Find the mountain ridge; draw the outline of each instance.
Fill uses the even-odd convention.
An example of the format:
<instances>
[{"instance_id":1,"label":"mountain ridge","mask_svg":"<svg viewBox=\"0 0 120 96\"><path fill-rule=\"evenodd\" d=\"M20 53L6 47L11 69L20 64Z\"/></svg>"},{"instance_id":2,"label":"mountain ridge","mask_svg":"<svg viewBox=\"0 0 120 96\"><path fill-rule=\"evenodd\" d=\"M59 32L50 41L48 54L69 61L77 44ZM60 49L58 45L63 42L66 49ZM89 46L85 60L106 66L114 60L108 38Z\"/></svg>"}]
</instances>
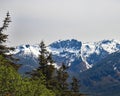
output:
<instances>
[{"instance_id":1,"label":"mountain ridge","mask_svg":"<svg viewBox=\"0 0 120 96\"><path fill-rule=\"evenodd\" d=\"M75 73L84 71L92 67L96 63L104 58L108 55L119 50L120 50L120 41L114 40L116 39L106 40L102 40L98 42L86 43L84 43L80 41L73 39L69 40L62 40L56 41L52 43L48 46L47 45L47 50L53 54L53 56L52 54L53 59L58 66L61 66L61 63L65 63L66 65L70 67L70 73L76 71ZM14 52L10 52L13 53L15 57L20 59L19 63L25 64L26 66L30 66L31 68L35 68L39 66L37 59L37 58L39 54L39 44L33 45L25 44L27 45L21 45L16 47ZM27 62L26 58L29 59ZM34 64L31 64L32 63ZM78 70L75 70L76 69Z\"/></svg>"}]
</instances>

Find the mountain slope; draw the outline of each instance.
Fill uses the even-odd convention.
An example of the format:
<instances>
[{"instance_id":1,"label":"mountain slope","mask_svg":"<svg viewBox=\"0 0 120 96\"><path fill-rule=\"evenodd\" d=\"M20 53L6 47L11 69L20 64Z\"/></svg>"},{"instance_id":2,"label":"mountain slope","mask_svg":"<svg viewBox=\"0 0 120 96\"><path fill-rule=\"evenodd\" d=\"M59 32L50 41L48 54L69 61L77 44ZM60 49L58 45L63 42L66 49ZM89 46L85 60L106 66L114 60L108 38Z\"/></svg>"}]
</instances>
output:
<instances>
[{"instance_id":1,"label":"mountain slope","mask_svg":"<svg viewBox=\"0 0 120 96\"><path fill-rule=\"evenodd\" d=\"M82 89L90 94L92 95L90 96L120 96L120 90L119 92L120 86L120 51L113 53L108 56L99 62L95 64L92 68L86 71L81 73L80 76L82 87Z\"/></svg>"},{"instance_id":2,"label":"mountain slope","mask_svg":"<svg viewBox=\"0 0 120 96\"><path fill-rule=\"evenodd\" d=\"M23 73L28 72L34 69L35 68L37 68L39 66L37 56L38 58L39 52L39 46L37 45L32 46L28 45L23 45L16 47L15 51L11 53L14 54L14 57L19 59L18 63L21 64L23 64L19 70L20 73Z\"/></svg>"}]
</instances>

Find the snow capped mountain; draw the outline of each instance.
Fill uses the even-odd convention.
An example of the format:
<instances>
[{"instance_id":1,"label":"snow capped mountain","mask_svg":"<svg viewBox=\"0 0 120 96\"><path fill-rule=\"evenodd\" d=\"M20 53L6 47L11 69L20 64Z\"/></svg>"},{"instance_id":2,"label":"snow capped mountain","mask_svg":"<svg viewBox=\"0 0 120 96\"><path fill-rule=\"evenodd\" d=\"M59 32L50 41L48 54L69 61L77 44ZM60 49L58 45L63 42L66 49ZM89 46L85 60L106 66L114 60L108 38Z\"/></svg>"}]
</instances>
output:
<instances>
[{"instance_id":1,"label":"snow capped mountain","mask_svg":"<svg viewBox=\"0 0 120 96\"><path fill-rule=\"evenodd\" d=\"M19 69L20 73L22 73L33 70L33 69L38 67L39 66L37 58L39 54L39 46L37 45L32 45L26 44L28 45L23 45L17 46L13 52L10 53L14 54L14 57L20 60L18 62L19 64L23 64L21 68Z\"/></svg>"},{"instance_id":2,"label":"snow capped mountain","mask_svg":"<svg viewBox=\"0 0 120 96\"><path fill-rule=\"evenodd\" d=\"M39 45L32 45L26 44L28 45L21 45L16 47L14 52L12 53L15 54L19 54L23 52L25 56L26 55L33 54L37 57L39 54Z\"/></svg>"},{"instance_id":3,"label":"snow capped mountain","mask_svg":"<svg viewBox=\"0 0 120 96\"><path fill-rule=\"evenodd\" d=\"M63 63L65 63L68 67L69 65L69 72L72 74L77 72L81 72L85 70L90 68L99 61L101 60L110 54L119 50L120 50L120 42L116 40L103 40L98 42L88 43L83 43L80 41L74 40L76 39L70 39L72 40L68 40L58 41L54 42L48 46L47 45L47 50L50 52L52 52L53 59L57 65L58 66L59 66ZM39 66L37 58L39 54L39 45L32 45L26 44L28 45L23 45L16 47L14 52L13 53L15 57L20 59L19 62L19 63L24 64L22 69L20 70L25 71L29 69L31 70Z\"/></svg>"},{"instance_id":4,"label":"snow capped mountain","mask_svg":"<svg viewBox=\"0 0 120 96\"><path fill-rule=\"evenodd\" d=\"M92 65L96 63L105 57L109 54L110 54L119 50L120 50L120 41L118 41L113 39L111 40L103 40L98 42L90 43L83 43L82 46L81 51L81 55L88 64Z\"/></svg>"}]
</instances>

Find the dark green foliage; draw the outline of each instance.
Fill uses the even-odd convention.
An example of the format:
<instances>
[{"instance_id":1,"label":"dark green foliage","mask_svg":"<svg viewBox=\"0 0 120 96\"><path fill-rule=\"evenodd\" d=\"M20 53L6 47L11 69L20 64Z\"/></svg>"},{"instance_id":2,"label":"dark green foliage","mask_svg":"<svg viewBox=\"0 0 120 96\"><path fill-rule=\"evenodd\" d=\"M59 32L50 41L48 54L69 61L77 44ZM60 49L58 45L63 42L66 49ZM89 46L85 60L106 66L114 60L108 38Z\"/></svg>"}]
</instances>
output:
<instances>
[{"instance_id":1,"label":"dark green foliage","mask_svg":"<svg viewBox=\"0 0 120 96\"><path fill-rule=\"evenodd\" d=\"M9 12L7 12L6 17L3 22L4 22L2 27L0 27L0 34L2 32L8 27L9 23L10 21L11 23ZM3 39L3 42L7 41L5 39L7 38ZM8 35L3 35L3 37L6 37Z\"/></svg>"},{"instance_id":2,"label":"dark green foliage","mask_svg":"<svg viewBox=\"0 0 120 96\"><path fill-rule=\"evenodd\" d=\"M77 78L73 77L72 80L71 86L71 90L76 93L79 92L79 86L80 88L79 84L79 80Z\"/></svg>"},{"instance_id":3,"label":"dark green foliage","mask_svg":"<svg viewBox=\"0 0 120 96\"><path fill-rule=\"evenodd\" d=\"M43 41L42 40L39 46L40 46L40 54L38 58L40 66L35 70L31 73L33 79L34 78L41 78L41 73L45 78L46 83L45 83L47 88L51 89L54 85L55 86L53 83L54 78L53 80L55 73L55 69L53 65L53 61L51 55L52 57L51 53L49 53L46 49L46 47Z\"/></svg>"},{"instance_id":4,"label":"dark green foliage","mask_svg":"<svg viewBox=\"0 0 120 96\"><path fill-rule=\"evenodd\" d=\"M3 31L6 30L10 22L11 22L9 13L9 11L6 15L5 19L4 19L2 27L0 27L0 55L4 56L5 58L9 59L9 64L11 65L16 69L18 69L20 67L12 62L12 61L17 59L13 58L11 54L7 54L10 50L14 50L14 48L10 47L5 46L7 45L3 45L6 43L8 36L9 35L4 34Z\"/></svg>"},{"instance_id":5,"label":"dark green foliage","mask_svg":"<svg viewBox=\"0 0 120 96\"><path fill-rule=\"evenodd\" d=\"M8 35L4 34L3 31L6 30L9 24L10 21L11 23L9 12L6 14L6 17L4 21L3 20L3 24L1 28L0 26L0 54L5 55L5 53L9 51L10 48L9 48L2 44L5 43L8 37Z\"/></svg>"},{"instance_id":6,"label":"dark green foliage","mask_svg":"<svg viewBox=\"0 0 120 96\"><path fill-rule=\"evenodd\" d=\"M55 70L54 66L52 65L53 63L52 57L50 56L52 56L46 49L46 47L43 41L42 41L39 46L40 46L40 54L38 59L39 59L40 68L39 66L38 71L39 69L42 73L43 74L44 74L46 78L46 80L50 80L52 78L54 70Z\"/></svg>"},{"instance_id":7,"label":"dark green foliage","mask_svg":"<svg viewBox=\"0 0 120 96\"><path fill-rule=\"evenodd\" d=\"M71 96L85 96L85 95L80 93L80 85L78 84L80 84L79 80L75 77L72 78L71 87Z\"/></svg>"},{"instance_id":8,"label":"dark green foliage","mask_svg":"<svg viewBox=\"0 0 120 96\"><path fill-rule=\"evenodd\" d=\"M47 58L47 59L50 63L51 64L55 63L54 62L52 58L52 53L49 53L48 57Z\"/></svg>"},{"instance_id":9,"label":"dark green foliage","mask_svg":"<svg viewBox=\"0 0 120 96\"><path fill-rule=\"evenodd\" d=\"M64 65L66 64L62 64L61 68L57 71L57 79L59 83L59 85L62 90L67 91L68 89L68 85L67 80L69 76L66 70L68 68Z\"/></svg>"},{"instance_id":10,"label":"dark green foliage","mask_svg":"<svg viewBox=\"0 0 120 96\"><path fill-rule=\"evenodd\" d=\"M9 63L9 61L5 59L1 54L0 57L0 96L55 96L54 93L46 88L44 84L43 86L42 82L45 82L41 80L42 79L34 80L33 80L29 78L22 78L13 67L9 64L9 66L7 66L7 63Z\"/></svg>"}]
</instances>

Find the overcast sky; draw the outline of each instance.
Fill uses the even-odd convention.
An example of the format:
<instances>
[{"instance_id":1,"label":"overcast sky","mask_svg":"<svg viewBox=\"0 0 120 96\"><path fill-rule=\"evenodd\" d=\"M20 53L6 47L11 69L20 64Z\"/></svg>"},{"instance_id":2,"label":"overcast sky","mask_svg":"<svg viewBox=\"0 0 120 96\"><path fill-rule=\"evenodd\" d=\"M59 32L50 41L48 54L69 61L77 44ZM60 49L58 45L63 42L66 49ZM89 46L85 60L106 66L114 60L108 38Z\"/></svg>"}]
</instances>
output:
<instances>
[{"instance_id":1,"label":"overcast sky","mask_svg":"<svg viewBox=\"0 0 120 96\"><path fill-rule=\"evenodd\" d=\"M6 34L10 34L8 43L14 46L22 44L34 44L38 43L42 40L43 40L48 44L60 39L72 39L72 38L85 42L93 41L97 41L105 39L118 39L119 41L120 35L120 0L0 0L0 25L2 24L1 22L5 16L6 12L10 11L12 22L9 27Z\"/></svg>"}]
</instances>

